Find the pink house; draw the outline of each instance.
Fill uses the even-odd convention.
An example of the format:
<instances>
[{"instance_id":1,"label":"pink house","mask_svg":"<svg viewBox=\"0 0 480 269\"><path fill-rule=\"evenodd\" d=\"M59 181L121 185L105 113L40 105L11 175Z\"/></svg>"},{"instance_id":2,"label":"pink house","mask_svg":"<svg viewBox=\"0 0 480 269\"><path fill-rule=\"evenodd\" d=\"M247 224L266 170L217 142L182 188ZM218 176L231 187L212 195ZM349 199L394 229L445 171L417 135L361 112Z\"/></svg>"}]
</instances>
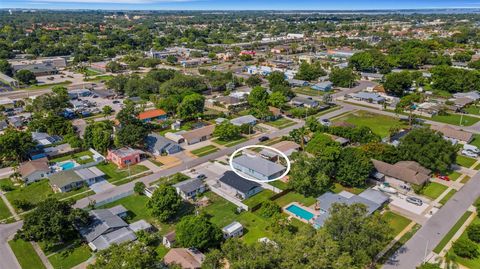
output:
<instances>
[{"instance_id":1,"label":"pink house","mask_svg":"<svg viewBox=\"0 0 480 269\"><path fill-rule=\"evenodd\" d=\"M134 149L127 147L123 148L122 148L114 150L108 150L107 159L108 160L115 164L120 168L124 168L128 165L133 165L139 163L141 159L141 154L143 154L143 151Z\"/></svg>"}]
</instances>

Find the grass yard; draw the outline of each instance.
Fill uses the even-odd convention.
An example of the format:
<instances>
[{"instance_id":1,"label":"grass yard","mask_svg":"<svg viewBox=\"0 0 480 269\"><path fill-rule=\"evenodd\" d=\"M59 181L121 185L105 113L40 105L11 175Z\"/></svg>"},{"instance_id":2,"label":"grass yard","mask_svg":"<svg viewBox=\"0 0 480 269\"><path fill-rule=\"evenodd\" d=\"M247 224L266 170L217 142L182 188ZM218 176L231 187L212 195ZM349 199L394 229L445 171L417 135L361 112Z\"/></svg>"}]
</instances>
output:
<instances>
[{"instance_id":1,"label":"grass yard","mask_svg":"<svg viewBox=\"0 0 480 269\"><path fill-rule=\"evenodd\" d=\"M55 162L55 163L73 159L74 160L80 164L83 164L88 163L93 161L92 157L93 155L93 153L87 150L88 151L85 151L69 155L64 156L59 158L52 159L51 162ZM90 158L83 160L80 158L85 156L89 156Z\"/></svg>"},{"instance_id":2,"label":"grass yard","mask_svg":"<svg viewBox=\"0 0 480 269\"><path fill-rule=\"evenodd\" d=\"M207 145L209 146L202 147L191 151L191 153L199 157L205 156L215 152L219 150L218 148L213 145Z\"/></svg>"},{"instance_id":3,"label":"grass yard","mask_svg":"<svg viewBox=\"0 0 480 269\"><path fill-rule=\"evenodd\" d=\"M293 121L286 118L280 118L274 121L266 122L266 124L274 127L279 129L283 129L294 125L297 123Z\"/></svg>"},{"instance_id":4,"label":"grass yard","mask_svg":"<svg viewBox=\"0 0 480 269\"><path fill-rule=\"evenodd\" d=\"M306 197L301 194L292 191L275 200L276 203L283 207L293 202L298 202L303 205L305 206L309 206L315 203L316 199L313 197Z\"/></svg>"},{"instance_id":5,"label":"grass yard","mask_svg":"<svg viewBox=\"0 0 480 269\"><path fill-rule=\"evenodd\" d=\"M454 235L460 228L470 216L473 213L469 211L468 211L466 212L465 212L451 229L440 242L432 251L438 254L439 254L446 245L451 239Z\"/></svg>"},{"instance_id":6,"label":"grass yard","mask_svg":"<svg viewBox=\"0 0 480 269\"><path fill-rule=\"evenodd\" d=\"M249 207L250 208L255 206L267 200L276 193L272 192L274 191L264 189L262 192L261 192L251 197L244 200L243 203Z\"/></svg>"},{"instance_id":7,"label":"grass yard","mask_svg":"<svg viewBox=\"0 0 480 269\"><path fill-rule=\"evenodd\" d=\"M451 179L449 180L455 181L462 175L458 172L454 171L450 173L449 172L448 177Z\"/></svg>"},{"instance_id":8,"label":"grass yard","mask_svg":"<svg viewBox=\"0 0 480 269\"><path fill-rule=\"evenodd\" d=\"M457 155L456 162L459 165L466 168L470 168L476 161L476 159L475 159L461 155Z\"/></svg>"},{"instance_id":9,"label":"grass yard","mask_svg":"<svg viewBox=\"0 0 480 269\"><path fill-rule=\"evenodd\" d=\"M270 224L268 220L252 212L246 211L239 214L237 219L244 227L244 235L242 238L247 244L251 244L257 242L259 238L266 237L272 238L272 233L268 228Z\"/></svg>"},{"instance_id":10,"label":"grass yard","mask_svg":"<svg viewBox=\"0 0 480 269\"><path fill-rule=\"evenodd\" d=\"M460 182L463 184L467 183L471 178L470 176L465 176Z\"/></svg>"},{"instance_id":11,"label":"grass yard","mask_svg":"<svg viewBox=\"0 0 480 269\"><path fill-rule=\"evenodd\" d=\"M116 181L120 180L131 175L135 175L149 170L148 168L142 165L137 164L129 167L130 171L127 168L123 169L119 169L115 164L111 163L104 163L97 165L97 168L104 172L106 174L106 178L109 182Z\"/></svg>"},{"instance_id":12,"label":"grass yard","mask_svg":"<svg viewBox=\"0 0 480 269\"><path fill-rule=\"evenodd\" d=\"M300 94L302 94L310 96L321 96L327 93L319 90L315 90L313 89L309 86L304 86L306 87L297 87L292 89L293 92ZM333 91L331 91L328 93L333 93Z\"/></svg>"},{"instance_id":13,"label":"grass yard","mask_svg":"<svg viewBox=\"0 0 480 269\"><path fill-rule=\"evenodd\" d=\"M462 126L470 126L480 121L480 118L475 117L466 115L461 116L463 115L455 114L449 114L445 115L435 115L430 118L433 122L434 121L455 125Z\"/></svg>"},{"instance_id":14,"label":"grass yard","mask_svg":"<svg viewBox=\"0 0 480 269\"><path fill-rule=\"evenodd\" d=\"M241 137L235 140L229 141L224 141L217 138L211 141L217 144L222 145L226 147L229 147L234 146L238 144L242 143L248 140L249 139L245 137Z\"/></svg>"},{"instance_id":15,"label":"grass yard","mask_svg":"<svg viewBox=\"0 0 480 269\"><path fill-rule=\"evenodd\" d=\"M276 181L269 182L268 184L273 186L277 188L282 190L286 190L288 188L288 184L280 180L276 180Z\"/></svg>"},{"instance_id":16,"label":"grass yard","mask_svg":"<svg viewBox=\"0 0 480 269\"><path fill-rule=\"evenodd\" d=\"M40 269L45 268L41 260L30 243L20 239L14 240L8 242L18 261L21 267L25 269L35 268L36 269Z\"/></svg>"},{"instance_id":17,"label":"grass yard","mask_svg":"<svg viewBox=\"0 0 480 269\"><path fill-rule=\"evenodd\" d=\"M71 84L73 82L69 81L66 81L62 82L46 84L42 84L30 86L26 88L21 88L21 90L35 90L46 89L51 88L55 86L66 86Z\"/></svg>"},{"instance_id":18,"label":"grass yard","mask_svg":"<svg viewBox=\"0 0 480 269\"><path fill-rule=\"evenodd\" d=\"M77 200L87 196L93 194L93 191L89 191L89 188L85 186L76 190L64 193L54 193L49 184L49 180L45 179L40 181L27 185L23 187L17 187L12 191L8 192L5 194L7 198L14 207L18 210L13 203L14 200L26 200L34 204L36 204L50 197L53 197L59 199L68 199L70 196L72 200Z\"/></svg>"},{"instance_id":19,"label":"grass yard","mask_svg":"<svg viewBox=\"0 0 480 269\"><path fill-rule=\"evenodd\" d=\"M469 114L478 115L480 115L480 106L472 105L469 106L463 109Z\"/></svg>"},{"instance_id":20,"label":"grass yard","mask_svg":"<svg viewBox=\"0 0 480 269\"><path fill-rule=\"evenodd\" d=\"M115 76L111 75L99 75L97 76L88 78L87 80L86 78L86 81L97 82L104 80L102 81L108 81L110 80Z\"/></svg>"},{"instance_id":21,"label":"grass yard","mask_svg":"<svg viewBox=\"0 0 480 269\"><path fill-rule=\"evenodd\" d=\"M2 220L8 218L12 216L9 209L8 208L4 202L3 199L0 199L0 220Z\"/></svg>"},{"instance_id":22,"label":"grass yard","mask_svg":"<svg viewBox=\"0 0 480 269\"><path fill-rule=\"evenodd\" d=\"M407 218L390 211L388 211L382 215L382 219L386 221L393 230L395 236L397 235L407 227L411 222L411 220Z\"/></svg>"},{"instance_id":23,"label":"grass yard","mask_svg":"<svg viewBox=\"0 0 480 269\"><path fill-rule=\"evenodd\" d=\"M342 121L350 123L356 126L365 126L371 128L374 133L383 137L388 136L390 131L393 127L401 128L407 126L401 122L397 119L392 117L368 112L360 110L354 112L335 119L334 121L337 122Z\"/></svg>"},{"instance_id":24,"label":"grass yard","mask_svg":"<svg viewBox=\"0 0 480 269\"><path fill-rule=\"evenodd\" d=\"M351 193L357 194L357 195L364 191L368 186L362 187L347 187L340 185L342 184L336 183L334 185L334 189L333 187L332 192L336 193L340 193L342 191L347 191Z\"/></svg>"},{"instance_id":25,"label":"grass yard","mask_svg":"<svg viewBox=\"0 0 480 269\"><path fill-rule=\"evenodd\" d=\"M454 195L455 195L456 191L455 189L452 189L438 202L443 205Z\"/></svg>"},{"instance_id":26,"label":"grass yard","mask_svg":"<svg viewBox=\"0 0 480 269\"><path fill-rule=\"evenodd\" d=\"M480 148L480 134L474 134L473 137L473 139L469 144L476 146Z\"/></svg>"},{"instance_id":27,"label":"grass yard","mask_svg":"<svg viewBox=\"0 0 480 269\"><path fill-rule=\"evenodd\" d=\"M448 189L448 187L438 183L433 182L429 182L426 187L424 187L421 193L422 194L433 200L434 200L441 195L444 191Z\"/></svg>"},{"instance_id":28,"label":"grass yard","mask_svg":"<svg viewBox=\"0 0 480 269\"><path fill-rule=\"evenodd\" d=\"M210 204L200 210L205 213L210 217L210 221L216 225L221 228L229 224L235 220L239 216L236 212L237 206L233 204L212 192L210 191L204 194L210 199Z\"/></svg>"},{"instance_id":29,"label":"grass yard","mask_svg":"<svg viewBox=\"0 0 480 269\"><path fill-rule=\"evenodd\" d=\"M79 245L75 245L74 247L63 250L48 257L48 259L54 268L62 269L71 268L89 259L92 255L89 247L85 244L81 244Z\"/></svg>"},{"instance_id":30,"label":"grass yard","mask_svg":"<svg viewBox=\"0 0 480 269\"><path fill-rule=\"evenodd\" d=\"M480 269L480 257L473 259L464 258L457 256L457 257L456 261L462 265L470 269ZM478 217L476 217L472 223L469 225L476 224L480 224L480 218ZM467 232L465 230L460 237L461 238L468 238ZM480 244L477 243L477 247L479 252L480 252ZM453 253L453 250L449 250L452 251Z\"/></svg>"}]
</instances>

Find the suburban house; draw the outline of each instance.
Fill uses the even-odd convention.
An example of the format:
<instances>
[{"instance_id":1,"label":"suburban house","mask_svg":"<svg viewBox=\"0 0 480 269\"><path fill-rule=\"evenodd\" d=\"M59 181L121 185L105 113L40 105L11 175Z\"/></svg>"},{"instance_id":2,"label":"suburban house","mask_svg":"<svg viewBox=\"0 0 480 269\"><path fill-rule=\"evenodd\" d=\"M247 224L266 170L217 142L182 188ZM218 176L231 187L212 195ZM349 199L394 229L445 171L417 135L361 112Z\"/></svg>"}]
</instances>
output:
<instances>
[{"instance_id":1,"label":"suburban house","mask_svg":"<svg viewBox=\"0 0 480 269\"><path fill-rule=\"evenodd\" d=\"M42 146L45 146L57 143L62 141L63 140L62 137L55 135L51 136L47 133L41 132L32 132L32 139Z\"/></svg>"},{"instance_id":2,"label":"suburban house","mask_svg":"<svg viewBox=\"0 0 480 269\"><path fill-rule=\"evenodd\" d=\"M231 171L226 171L222 176L217 182L223 190L231 193L235 196L241 199L245 199L250 197L262 191L263 189L259 183L248 180L238 176L235 172Z\"/></svg>"},{"instance_id":3,"label":"suburban house","mask_svg":"<svg viewBox=\"0 0 480 269\"><path fill-rule=\"evenodd\" d=\"M186 143L189 145L208 140L212 137L214 129L215 129L215 125L208 125L206 126L182 133L181 135Z\"/></svg>"},{"instance_id":4,"label":"suburban house","mask_svg":"<svg viewBox=\"0 0 480 269\"><path fill-rule=\"evenodd\" d=\"M241 116L233 119L229 121L234 125L239 126L241 126L245 124L253 126L254 125L257 123L258 119L251 115L244 115L246 116Z\"/></svg>"},{"instance_id":5,"label":"suburban house","mask_svg":"<svg viewBox=\"0 0 480 269\"><path fill-rule=\"evenodd\" d=\"M97 168L93 166L93 167L79 169L77 170L66 170L62 171L52 174L49 178L50 184L55 192L67 192L81 187L85 185L90 185L99 181L103 180L105 175L102 171Z\"/></svg>"},{"instance_id":6,"label":"suburban house","mask_svg":"<svg viewBox=\"0 0 480 269\"><path fill-rule=\"evenodd\" d=\"M443 136L444 138L450 141L454 144L459 143L457 142L464 143L468 143L472 141L473 139L473 134L469 132L461 130L454 129L454 128L447 125L440 126L432 125L430 128L433 130L440 132Z\"/></svg>"},{"instance_id":7,"label":"suburban house","mask_svg":"<svg viewBox=\"0 0 480 269\"><path fill-rule=\"evenodd\" d=\"M349 205L353 204L358 203L365 205L367 209L368 214L371 214L377 210L383 207L389 200L389 196L379 191L371 189L368 189L358 195L346 191L342 191L337 194L329 192L323 194L316 199L315 209L321 212L313 221L315 228L319 228L323 226L324 222L329 218L330 214L330 210L331 206L335 203L343 203Z\"/></svg>"},{"instance_id":8,"label":"suburban house","mask_svg":"<svg viewBox=\"0 0 480 269\"><path fill-rule=\"evenodd\" d=\"M94 251L101 250L109 248L113 244L119 244L136 240L137 238L135 234L136 228L136 222L129 225L120 216L126 216L127 210L122 206L117 206L109 209L96 209L89 212L91 220L88 225L79 228L79 231L82 236L87 242L90 248Z\"/></svg>"},{"instance_id":9,"label":"suburban house","mask_svg":"<svg viewBox=\"0 0 480 269\"><path fill-rule=\"evenodd\" d=\"M291 87L305 87L309 85L309 83L307 81L295 79L289 79L288 82Z\"/></svg>"},{"instance_id":10,"label":"suburban house","mask_svg":"<svg viewBox=\"0 0 480 269\"><path fill-rule=\"evenodd\" d=\"M152 110L148 110L139 113L138 118L144 122L157 121L166 120L167 118L167 114L164 110L160 109L150 109Z\"/></svg>"},{"instance_id":11,"label":"suburban house","mask_svg":"<svg viewBox=\"0 0 480 269\"><path fill-rule=\"evenodd\" d=\"M175 264L179 266L184 269L200 269L203 262L206 256L195 248L173 248L164 256L163 261L167 266Z\"/></svg>"},{"instance_id":12,"label":"suburban house","mask_svg":"<svg viewBox=\"0 0 480 269\"><path fill-rule=\"evenodd\" d=\"M242 224L236 221L235 221L222 228L223 235L225 239L231 238L234 237L241 237L243 234L243 228Z\"/></svg>"},{"instance_id":13,"label":"suburban house","mask_svg":"<svg viewBox=\"0 0 480 269\"><path fill-rule=\"evenodd\" d=\"M275 179L282 175L285 172L286 168L282 165L270 161L255 155L244 154L232 160L232 166L236 169L249 176L262 181L267 181Z\"/></svg>"},{"instance_id":14,"label":"suburban house","mask_svg":"<svg viewBox=\"0 0 480 269\"><path fill-rule=\"evenodd\" d=\"M406 182L407 183L421 186L425 184L429 181L430 177L431 170L424 167L414 161L400 161L392 165L378 160L372 159L372 162L377 172L373 175L375 179L380 180L384 180L394 186L399 186Z\"/></svg>"},{"instance_id":15,"label":"suburban house","mask_svg":"<svg viewBox=\"0 0 480 269\"><path fill-rule=\"evenodd\" d=\"M375 73L362 72L361 75L362 79L369 80L382 80L384 76L383 74Z\"/></svg>"},{"instance_id":16,"label":"suburban house","mask_svg":"<svg viewBox=\"0 0 480 269\"><path fill-rule=\"evenodd\" d=\"M44 178L47 178L52 171L49 165L48 166L48 161L46 157L42 158L41 158L34 160L28 161L20 164L18 169L23 181L27 184L37 181Z\"/></svg>"},{"instance_id":17,"label":"suburban house","mask_svg":"<svg viewBox=\"0 0 480 269\"><path fill-rule=\"evenodd\" d=\"M291 98L293 99L289 102L293 105L299 107L315 108L319 106L319 102L308 98L300 97L296 96L298 97Z\"/></svg>"},{"instance_id":18,"label":"suburban house","mask_svg":"<svg viewBox=\"0 0 480 269\"><path fill-rule=\"evenodd\" d=\"M186 180L173 185L177 192L182 198L186 200L189 199L194 199L197 195L202 193L206 191L206 186L202 180L195 178L187 180Z\"/></svg>"},{"instance_id":19,"label":"suburban house","mask_svg":"<svg viewBox=\"0 0 480 269\"><path fill-rule=\"evenodd\" d=\"M360 92L356 93L352 93L347 96L357 101L361 101L370 103L379 104L384 103L386 100L386 98L377 93L373 92Z\"/></svg>"},{"instance_id":20,"label":"suburban house","mask_svg":"<svg viewBox=\"0 0 480 269\"><path fill-rule=\"evenodd\" d=\"M329 81L325 81L316 84L311 87L312 89L320 91L325 92L332 90L333 84L333 83Z\"/></svg>"},{"instance_id":21,"label":"suburban house","mask_svg":"<svg viewBox=\"0 0 480 269\"><path fill-rule=\"evenodd\" d=\"M175 231L172 231L166 234L162 237L162 243L165 247L170 248L172 248L174 245L176 241L176 235Z\"/></svg>"},{"instance_id":22,"label":"suburban house","mask_svg":"<svg viewBox=\"0 0 480 269\"><path fill-rule=\"evenodd\" d=\"M477 91L469 91L471 92L454 93L453 96L455 98L468 98L473 100L476 101L480 99L480 93Z\"/></svg>"},{"instance_id":23,"label":"suburban house","mask_svg":"<svg viewBox=\"0 0 480 269\"><path fill-rule=\"evenodd\" d=\"M107 159L108 160L115 164L120 168L124 168L128 166L129 165L133 165L139 163L141 159L141 154L143 154L143 151L134 149L128 147L124 147L126 148L122 148L113 150L108 150Z\"/></svg>"},{"instance_id":24,"label":"suburban house","mask_svg":"<svg viewBox=\"0 0 480 269\"><path fill-rule=\"evenodd\" d=\"M227 109L232 110L238 109L244 107L248 105L247 99L234 96L221 96L214 99L206 100L206 105L218 106L218 104L222 105L223 106Z\"/></svg>"},{"instance_id":25,"label":"suburban house","mask_svg":"<svg viewBox=\"0 0 480 269\"><path fill-rule=\"evenodd\" d=\"M179 144L165 137L155 133L152 133L147 136L145 140L147 147L147 151L157 156L167 154L173 154L182 151L182 149Z\"/></svg>"}]
</instances>

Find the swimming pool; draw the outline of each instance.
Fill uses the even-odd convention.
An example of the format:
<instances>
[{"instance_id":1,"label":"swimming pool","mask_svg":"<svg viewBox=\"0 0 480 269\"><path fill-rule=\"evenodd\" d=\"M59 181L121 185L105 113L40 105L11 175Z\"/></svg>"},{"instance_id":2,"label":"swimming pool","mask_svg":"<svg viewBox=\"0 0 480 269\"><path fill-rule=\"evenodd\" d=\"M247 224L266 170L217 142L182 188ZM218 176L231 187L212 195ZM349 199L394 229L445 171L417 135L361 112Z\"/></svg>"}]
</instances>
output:
<instances>
[{"instance_id":1,"label":"swimming pool","mask_svg":"<svg viewBox=\"0 0 480 269\"><path fill-rule=\"evenodd\" d=\"M314 214L294 204L293 204L289 206L285 209L294 215L307 221L311 220L314 216Z\"/></svg>"},{"instance_id":2,"label":"swimming pool","mask_svg":"<svg viewBox=\"0 0 480 269\"><path fill-rule=\"evenodd\" d=\"M58 164L61 168L63 170L69 170L75 167L75 162L71 161L69 161L62 163Z\"/></svg>"}]
</instances>

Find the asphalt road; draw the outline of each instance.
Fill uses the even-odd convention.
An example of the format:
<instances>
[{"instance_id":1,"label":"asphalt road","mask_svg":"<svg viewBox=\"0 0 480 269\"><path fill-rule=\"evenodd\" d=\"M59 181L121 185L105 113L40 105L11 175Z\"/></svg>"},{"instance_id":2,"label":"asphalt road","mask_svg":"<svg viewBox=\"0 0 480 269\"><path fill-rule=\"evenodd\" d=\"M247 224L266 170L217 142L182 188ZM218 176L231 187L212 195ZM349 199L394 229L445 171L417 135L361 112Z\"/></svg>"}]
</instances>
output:
<instances>
[{"instance_id":1,"label":"asphalt road","mask_svg":"<svg viewBox=\"0 0 480 269\"><path fill-rule=\"evenodd\" d=\"M399 253L394 254L391 258L392 262L383 266L382 269L412 269L421 264L427 255L433 251L433 250L448 232L480 195L480 172L474 176L442 207L432 216L400 250Z\"/></svg>"},{"instance_id":2,"label":"asphalt road","mask_svg":"<svg viewBox=\"0 0 480 269\"><path fill-rule=\"evenodd\" d=\"M8 244L9 238L13 236L16 232L22 226L23 222L15 222L17 223L5 224L0 224L0 269L21 269L21 268L13 252Z\"/></svg>"}]
</instances>

